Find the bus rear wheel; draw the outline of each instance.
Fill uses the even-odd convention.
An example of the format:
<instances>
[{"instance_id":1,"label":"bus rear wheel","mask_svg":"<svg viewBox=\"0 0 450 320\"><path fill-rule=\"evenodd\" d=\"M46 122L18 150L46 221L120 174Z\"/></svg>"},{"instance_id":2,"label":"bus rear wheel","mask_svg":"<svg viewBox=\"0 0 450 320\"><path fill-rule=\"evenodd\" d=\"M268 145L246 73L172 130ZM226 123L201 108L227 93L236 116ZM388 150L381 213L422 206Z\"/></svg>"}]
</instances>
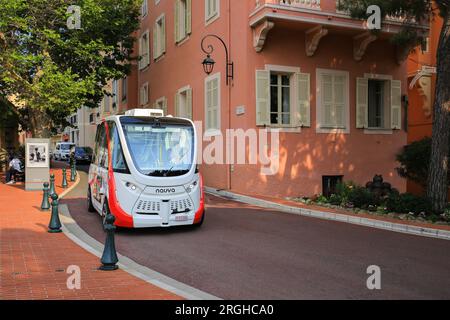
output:
<instances>
[{"instance_id":1,"label":"bus rear wheel","mask_svg":"<svg viewBox=\"0 0 450 320\"><path fill-rule=\"evenodd\" d=\"M93 205L92 200L91 189L89 185L88 189L87 198L88 211L92 213L96 211Z\"/></svg>"}]
</instances>

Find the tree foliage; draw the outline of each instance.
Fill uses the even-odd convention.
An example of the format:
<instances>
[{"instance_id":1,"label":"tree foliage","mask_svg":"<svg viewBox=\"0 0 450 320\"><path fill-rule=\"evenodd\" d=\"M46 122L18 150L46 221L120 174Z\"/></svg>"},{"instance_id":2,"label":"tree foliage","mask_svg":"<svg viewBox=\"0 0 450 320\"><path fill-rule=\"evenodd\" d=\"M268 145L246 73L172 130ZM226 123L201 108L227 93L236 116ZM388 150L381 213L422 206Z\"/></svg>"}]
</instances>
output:
<instances>
[{"instance_id":1,"label":"tree foliage","mask_svg":"<svg viewBox=\"0 0 450 320\"><path fill-rule=\"evenodd\" d=\"M139 26L139 16L140 0L0 0L0 97L7 98L15 104L17 113L20 117L22 126L26 129L33 127L32 118L37 114L52 120L52 125L63 124L67 116L82 106L96 107L104 95L104 87L109 80L122 78L129 73L133 57L134 32ZM78 5L81 9L81 29L69 29L66 22L72 13L67 10L70 5Z\"/></svg>"}]
</instances>

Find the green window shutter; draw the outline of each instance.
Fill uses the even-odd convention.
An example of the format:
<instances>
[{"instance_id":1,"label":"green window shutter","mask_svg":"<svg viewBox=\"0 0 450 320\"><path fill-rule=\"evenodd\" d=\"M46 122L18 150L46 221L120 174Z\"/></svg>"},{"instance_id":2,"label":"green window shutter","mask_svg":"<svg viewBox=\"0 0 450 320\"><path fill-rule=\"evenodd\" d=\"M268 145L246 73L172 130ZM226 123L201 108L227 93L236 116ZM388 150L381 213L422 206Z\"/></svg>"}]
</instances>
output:
<instances>
[{"instance_id":1,"label":"green window shutter","mask_svg":"<svg viewBox=\"0 0 450 320\"><path fill-rule=\"evenodd\" d=\"M157 30L157 25L156 22L154 27L153 34L153 56L155 60L159 57L160 53L159 55L158 41Z\"/></svg>"},{"instance_id":2,"label":"green window shutter","mask_svg":"<svg viewBox=\"0 0 450 320\"><path fill-rule=\"evenodd\" d=\"M332 127L336 125L335 118L334 110L333 95L333 79L331 75L327 74L321 74L321 84L322 106L322 117L321 121L322 121L321 125L324 127Z\"/></svg>"},{"instance_id":3,"label":"green window shutter","mask_svg":"<svg viewBox=\"0 0 450 320\"><path fill-rule=\"evenodd\" d=\"M175 27L174 31L175 35L175 43L177 43L180 39L180 18L179 20L180 12L180 0L175 0L175 12L174 17L175 23Z\"/></svg>"},{"instance_id":4,"label":"green window shutter","mask_svg":"<svg viewBox=\"0 0 450 320\"><path fill-rule=\"evenodd\" d=\"M256 70L256 125L261 126L266 125L270 125L270 72L265 70Z\"/></svg>"},{"instance_id":5,"label":"green window shutter","mask_svg":"<svg viewBox=\"0 0 450 320\"><path fill-rule=\"evenodd\" d=\"M192 0L186 0L186 34L189 35L192 33Z\"/></svg>"},{"instance_id":6,"label":"green window shutter","mask_svg":"<svg viewBox=\"0 0 450 320\"><path fill-rule=\"evenodd\" d=\"M139 69L142 69L143 67L144 62L143 51L143 37L141 36L139 40L139 58L140 56L139 65Z\"/></svg>"},{"instance_id":7,"label":"green window shutter","mask_svg":"<svg viewBox=\"0 0 450 320\"><path fill-rule=\"evenodd\" d=\"M175 116L178 117L180 117L181 113L180 111L179 98L179 93L176 93L174 97L175 112Z\"/></svg>"},{"instance_id":8,"label":"green window shutter","mask_svg":"<svg viewBox=\"0 0 450 320\"><path fill-rule=\"evenodd\" d=\"M400 130L402 127L402 114L401 107L402 109L401 96L401 81L397 80L392 80L391 83L391 128Z\"/></svg>"},{"instance_id":9,"label":"green window shutter","mask_svg":"<svg viewBox=\"0 0 450 320\"><path fill-rule=\"evenodd\" d=\"M160 38L161 44L161 52L159 53L164 54L166 51L166 35L165 20L165 16L162 17L161 26L161 40Z\"/></svg>"},{"instance_id":10,"label":"green window shutter","mask_svg":"<svg viewBox=\"0 0 450 320\"><path fill-rule=\"evenodd\" d=\"M192 120L193 120L193 112L192 89L188 89L186 93L186 105L187 111L186 109L187 115L187 117Z\"/></svg>"},{"instance_id":11,"label":"green window shutter","mask_svg":"<svg viewBox=\"0 0 450 320\"><path fill-rule=\"evenodd\" d=\"M368 128L368 78L357 78L356 85L357 89L356 96L356 128Z\"/></svg>"},{"instance_id":12,"label":"green window shutter","mask_svg":"<svg viewBox=\"0 0 450 320\"><path fill-rule=\"evenodd\" d=\"M297 107L294 113L294 124L300 126L309 127L311 126L310 115L310 74L306 73L296 73L296 77L297 81L296 80L297 90Z\"/></svg>"}]
</instances>

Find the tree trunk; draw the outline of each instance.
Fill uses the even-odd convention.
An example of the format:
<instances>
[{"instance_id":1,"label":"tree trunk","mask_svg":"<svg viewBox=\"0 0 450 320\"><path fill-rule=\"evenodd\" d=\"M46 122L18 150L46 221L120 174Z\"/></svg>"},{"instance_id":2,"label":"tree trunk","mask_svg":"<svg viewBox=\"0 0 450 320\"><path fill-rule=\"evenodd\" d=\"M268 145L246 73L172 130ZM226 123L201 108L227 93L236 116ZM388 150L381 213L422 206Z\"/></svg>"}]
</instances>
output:
<instances>
[{"instance_id":1,"label":"tree trunk","mask_svg":"<svg viewBox=\"0 0 450 320\"><path fill-rule=\"evenodd\" d=\"M449 154L450 126L450 36L450 18L447 11L441 33L437 56L437 74L434 110L434 115L432 139L432 147L428 180L427 196L432 202L432 208L434 212L441 213L445 210L448 200L448 176Z\"/></svg>"},{"instance_id":2,"label":"tree trunk","mask_svg":"<svg viewBox=\"0 0 450 320\"><path fill-rule=\"evenodd\" d=\"M29 118L30 127L29 127L33 138L50 138L51 136L51 121L47 115L43 112L37 108L33 108L30 113L30 120Z\"/></svg>"}]
</instances>

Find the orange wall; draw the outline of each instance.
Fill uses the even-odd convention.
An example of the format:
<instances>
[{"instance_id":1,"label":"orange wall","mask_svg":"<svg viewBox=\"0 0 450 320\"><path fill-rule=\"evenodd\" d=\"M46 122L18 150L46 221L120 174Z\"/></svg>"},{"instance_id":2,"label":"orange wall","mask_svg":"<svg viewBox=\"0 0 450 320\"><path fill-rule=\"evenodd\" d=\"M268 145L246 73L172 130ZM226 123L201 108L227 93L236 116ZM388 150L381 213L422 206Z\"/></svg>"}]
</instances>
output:
<instances>
[{"instance_id":1,"label":"orange wall","mask_svg":"<svg viewBox=\"0 0 450 320\"><path fill-rule=\"evenodd\" d=\"M355 128L355 93L356 77L363 77L365 72L391 75L395 80L402 80L402 91L406 94L406 64L398 65L395 61L394 49L387 40L378 40L370 45L362 62L356 62L353 58L353 39L344 32L331 33L322 40L314 57L306 57L304 33L295 26L280 24L270 31L263 51L257 54L253 46L253 32L249 25L249 16L255 7L255 1L221 1L220 19L205 27L203 1L195 0L192 4L192 33L189 39L178 47L174 43L173 1L161 1L155 8L154 1L149 1L149 16L144 19L141 30L152 29L154 21L162 12L166 12L166 54L159 62L151 61L150 67L138 74L139 86L148 81L150 87L149 104L163 96L168 98L169 113L174 113L174 95L179 88L189 85L193 88L194 120L204 120L204 74L201 63L205 56L200 47L201 38L208 33L218 34L227 42L235 65L235 77L232 87L225 86L224 54L220 43L214 42L215 49L213 56L217 63L213 72L221 72L221 126L223 130L227 128L255 128L255 70L262 69L268 64L298 67L311 75L311 128L303 128L301 133L280 133L280 172L274 176L260 176L260 166L236 165L231 173L231 189L238 192L284 196L310 195L322 192L322 175L344 175L344 179L364 184L376 174L382 174L385 179L401 191L406 191L406 181L396 174L395 156L407 142L407 136L404 130L397 130L390 134L364 134L364 130ZM344 70L350 73L350 134L317 134L315 129L316 101L315 95L316 79L316 68ZM203 165L202 170L207 186L227 189L229 181L227 165ZM240 116L235 115L235 107L245 105L246 113ZM323 1L327 6L332 2Z\"/></svg>"},{"instance_id":2,"label":"orange wall","mask_svg":"<svg viewBox=\"0 0 450 320\"><path fill-rule=\"evenodd\" d=\"M409 105L408 112L408 143L420 140L425 137L431 137L432 133L433 113L432 111L436 86L436 74L431 76L431 111L424 107L425 98L421 92L419 85L417 84L411 89L408 88ZM421 70L422 66L428 66L435 67L437 58L437 50L439 42L439 38L443 23L442 19L439 15L431 19L430 28L430 43L428 52L422 52L421 48L417 47L414 52L410 54L407 65L408 71L408 85L418 71ZM408 192L415 194L424 194L424 189L420 186L408 180L407 188ZM450 190L449 197L450 199Z\"/></svg>"}]
</instances>

